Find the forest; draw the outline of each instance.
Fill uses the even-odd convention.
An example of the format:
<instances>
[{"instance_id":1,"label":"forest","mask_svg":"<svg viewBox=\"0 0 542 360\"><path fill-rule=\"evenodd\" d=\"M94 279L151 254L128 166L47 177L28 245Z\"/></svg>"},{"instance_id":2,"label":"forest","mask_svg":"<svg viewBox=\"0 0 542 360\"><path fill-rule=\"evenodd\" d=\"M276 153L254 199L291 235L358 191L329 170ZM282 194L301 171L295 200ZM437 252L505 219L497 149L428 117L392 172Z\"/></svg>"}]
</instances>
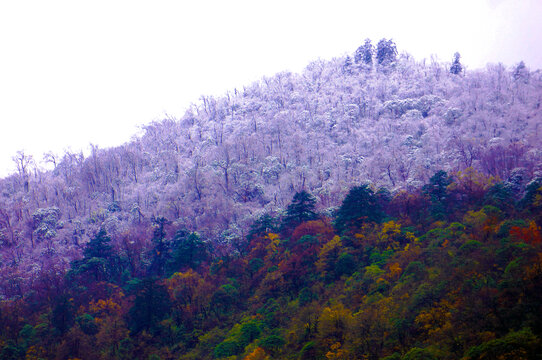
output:
<instances>
[{"instance_id":1,"label":"forest","mask_svg":"<svg viewBox=\"0 0 542 360\"><path fill-rule=\"evenodd\" d=\"M179 119L169 118L146 125L143 134L120 146L103 150L93 145L89 157L81 153L45 154L41 161L19 151L14 157L18 172L0 180L0 359L539 359L542 352L542 281L542 138L539 127L542 122L542 72L529 70L523 62L507 70L502 64L488 64L485 69L466 70L457 52L450 63L414 59L407 53L399 54L392 40L381 39L375 47L368 39L351 55L313 62L300 74L280 73L216 98L204 96Z\"/></svg>"}]
</instances>

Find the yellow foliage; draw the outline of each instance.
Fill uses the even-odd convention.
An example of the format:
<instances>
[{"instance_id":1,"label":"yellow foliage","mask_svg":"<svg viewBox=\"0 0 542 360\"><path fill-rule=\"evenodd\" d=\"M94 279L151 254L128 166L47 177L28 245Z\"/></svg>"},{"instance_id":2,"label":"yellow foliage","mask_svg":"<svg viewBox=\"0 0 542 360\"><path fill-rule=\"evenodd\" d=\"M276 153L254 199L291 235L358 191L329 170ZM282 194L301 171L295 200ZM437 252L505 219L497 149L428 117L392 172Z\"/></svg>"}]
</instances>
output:
<instances>
[{"instance_id":1,"label":"yellow foliage","mask_svg":"<svg viewBox=\"0 0 542 360\"><path fill-rule=\"evenodd\" d=\"M268 233L266 237L266 239L270 240L269 244L266 247L267 252L268 256L272 255L278 251L278 247L280 242L279 235L275 233Z\"/></svg>"},{"instance_id":2,"label":"yellow foliage","mask_svg":"<svg viewBox=\"0 0 542 360\"><path fill-rule=\"evenodd\" d=\"M401 274L403 269L400 267L399 263L395 262L396 263L392 263L387 266L388 272L387 276L386 277L391 280L393 280L398 279Z\"/></svg>"},{"instance_id":3,"label":"yellow foliage","mask_svg":"<svg viewBox=\"0 0 542 360\"><path fill-rule=\"evenodd\" d=\"M31 346L27 349L24 360L38 360L43 358L44 349L40 347L41 348L36 348L36 346ZM2 345L0 342L0 346Z\"/></svg>"},{"instance_id":4,"label":"yellow foliage","mask_svg":"<svg viewBox=\"0 0 542 360\"><path fill-rule=\"evenodd\" d=\"M256 347L253 351L244 358L244 360L269 360L270 358L265 351L265 350L260 347Z\"/></svg>"},{"instance_id":5,"label":"yellow foliage","mask_svg":"<svg viewBox=\"0 0 542 360\"><path fill-rule=\"evenodd\" d=\"M321 337L325 339L333 339L342 341L345 335L349 332L352 321L352 314L349 309L345 308L343 304L339 303L329 307L325 307L320 315L318 322L318 332Z\"/></svg>"},{"instance_id":6,"label":"yellow foliage","mask_svg":"<svg viewBox=\"0 0 542 360\"><path fill-rule=\"evenodd\" d=\"M401 225L397 223L392 220L387 222L383 224L381 229L377 235L379 243L384 247L388 249L392 249L397 250L399 245L399 238L401 234Z\"/></svg>"},{"instance_id":7,"label":"yellow foliage","mask_svg":"<svg viewBox=\"0 0 542 360\"><path fill-rule=\"evenodd\" d=\"M457 181L449 185L448 190L458 190L464 193L473 194L471 193L479 194L485 192L499 180L493 176L488 176L478 171L471 167L469 167L462 171L458 171L455 175Z\"/></svg>"},{"instance_id":8,"label":"yellow foliage","mask_svg":"<svg viewBox=\"0 0 542 360\"><path fill-rule=\"evenodd\" d=\"M336 235L329 241L323 245L318 255L318 260L315 264L319 272L324 272L325 268L327 267L328 261L332 256L337 257L339 253L343 246L340 237Z\"/></svg>"},{"instance_id":9,"label":"yellow foliage","mask_svg":"<svg viewBox=\"0 0 542 360\"><path fill-rule=\"evenodd\" d=\"M97 316L102 315L111 315L119 312L121 308L120 305L113 301L113 300L109 298L105 300L101 299L97 301L91 301L89 307L90 312Z\"/></svg>"},{"instance_id":10,"label":"yellow foliage","mask_svg":"<svg viewBox=\"0 0 542 360\"><path fill-rule=\"evenodd\" d=\"M339 342L337 342L332 345L331 346L331 350L326 353L326 358L330 360L339 360L346 359L346 352L342 349L341 348L342 344Z\"/></svg>"},{"instance_id":11,"label":"yellow foliage","mask_svg":"<svg viewBox=\"0 0 542 360\"><path fill-rule=\"evenodd\" d=\"M429 335L443 330L451 327L450 321L452 316L450 310L452 305L446 300L442 300L436 305L438 306L423 311L416 317L415 322L420 325L423 329L427 331Z\"/></svg>"}]
</instances>

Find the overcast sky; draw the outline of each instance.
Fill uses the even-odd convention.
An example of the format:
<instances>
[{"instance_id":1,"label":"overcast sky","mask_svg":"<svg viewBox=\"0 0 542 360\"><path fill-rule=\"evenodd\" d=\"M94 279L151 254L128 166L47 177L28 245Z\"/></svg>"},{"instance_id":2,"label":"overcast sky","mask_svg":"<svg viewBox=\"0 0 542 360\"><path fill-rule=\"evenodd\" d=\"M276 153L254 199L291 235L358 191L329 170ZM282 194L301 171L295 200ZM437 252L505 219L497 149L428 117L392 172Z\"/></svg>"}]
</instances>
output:
<instances>
[{"instance_id":1,"label":"overcast sky","mask_svg":"<svg viewBox=\"0 0 542 360\"><path fill-rule=\"evenodd\" d=\"M408 52L419 60L435 55L442 61L450 61L454 52L460 51L463 63L470 69L482 67L488 62L501 62L510 67L523 59L531 70L542 68L542 23L538 18L542 13L542 0L434 0L306 1L290 0L259 1L255 0L179 1L90 1L21 0L0 2L0 177L14 171L13 154L22 149L40 162L45 151L60 153L67 149L87 151L90 143L105 147L122 144L137 132L139 126L167 115L180 117L191 103L196 103L201 95L219 95L280 71L287 70L299 72L312 60L327 59L353 52L368 37L375 43L382 37L394 39L400 52Z\"/></svg>"}]
</instances>

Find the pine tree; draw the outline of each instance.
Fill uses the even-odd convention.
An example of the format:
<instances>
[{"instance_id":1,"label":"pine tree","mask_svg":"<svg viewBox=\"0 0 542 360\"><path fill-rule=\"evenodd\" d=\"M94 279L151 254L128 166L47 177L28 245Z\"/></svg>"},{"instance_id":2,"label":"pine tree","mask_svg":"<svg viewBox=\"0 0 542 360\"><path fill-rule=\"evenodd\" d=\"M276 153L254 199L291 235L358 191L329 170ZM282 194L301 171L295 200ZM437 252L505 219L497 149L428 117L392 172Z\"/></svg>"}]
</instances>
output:
<instances>
[{"instance_id":1,"label":"pine tree","mask_svg":"<svg viewBox=\"0 0 542 360\"><path fill-rule=\"evenodd\" d=\"M362 62L370 67L372 66L373 61L373 57L375 50L373 45L372 44L370 39L366 39L364 44L359 47L356 51L355 56L355 63L357 64L361 62Z\"/></svg>"},{"instance_id":2,"label":"pine tree","mask_svg":"<svg viewBox=\"0 0 542 360\"><path fill-rule=\"evenodd\" d=\"M377 198L372 190L366 185L362 185L351 189L345 198L337 214L336 220L334 225L338 232L342 233L348 230L348 229L360 227L365 222L379 222L382 218L383 214Z\"/></svg>"},{"instance_id":3,"label":"pine tree","mask_svg":"<svg viewBox=\"0 0 542 360\"><path fill-rule=\"evenodd\" d=\"M454 59L450 68L450 73L455 74L453 75L458 75L462 72L463 68L463 67L460 62L460 56L459 52L456 52L454 55Z\"/></svg>"},{"instance_id":4,"label":"pine tree","mask_svg":"<svg viewBox=\"0 0 542 360\"><path fill-rule=\"evenodd\" d=\"M293 198L292 202L287 208L287 213L283 221L283 228L288 228L292 229L294 228L303 222L316 219L318 217L314 211L316 202L316 198L304 190L303 191L296 193Z\"/></svg>"},{"instance_id":5,"label":"pine tree","mask_svg":"<svg viewBox=\"0 0 542 360\"><path fill-rule=\"evenodd\" d=\"M392 64L396 61L397 54L398 54L395 43L391 39L387 40L384 38L379 41L377 46L376 55L377 62L379 66L388 66Z\"/></svg>"}]
</instances>

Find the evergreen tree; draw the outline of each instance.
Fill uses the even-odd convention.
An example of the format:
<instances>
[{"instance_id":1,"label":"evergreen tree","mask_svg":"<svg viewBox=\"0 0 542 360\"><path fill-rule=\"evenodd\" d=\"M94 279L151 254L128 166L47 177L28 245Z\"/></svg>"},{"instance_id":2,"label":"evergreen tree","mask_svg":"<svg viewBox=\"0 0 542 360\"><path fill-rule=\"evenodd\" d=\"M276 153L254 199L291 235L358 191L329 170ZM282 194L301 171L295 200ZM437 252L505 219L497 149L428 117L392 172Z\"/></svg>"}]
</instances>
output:
<instances>
[{"instance_id":1,"label":"evergreen tree","mask_svg":"<svg viewBox=\"0 0 542 360\"><path fill-rule=\"evenodd\" d=\"M288 228L292 229L294 228L303 222L316 219L317 217L316 213L314 212L316 200L311 194L304 190L303 191L296 193L293 198L292 202L287 208L287 212L282 224L283 228Z\"/></svg>"},{"instance_id":2,"label":"evergreen tree","mask_svg":"<svg viewBox=\"0 0 542 360\"><path fill-rule=\"evenodd\" d=\"M150 273L159 276L163 275L165 265L167 264L171 257L170 252L170 244L166 240L166 234L165 227L171 223L164 217L159 217L153 217L152 220L154 229L152 242L154 245L151 255Z\"/></svg>"},{"instance_id":3,"label":"evergreen tree","mask_svg":"<svg viewBox=\"0 0 542 360\"><path fill-rule=\"evenodd\" d=\"M117 280L122 268L120 258L115 254L111 245L110 246L111 239L103 228L102 228L86 246L83 252L83 259L73 261L71 264L71 269L67 276L74 276L83 281L100 281L108 279L109 281ZM93 280L87 277L92 274Z\"/></svg>"},{"instance_id":4,"label":"evergreen tree","mask_svg":"<svg viewBox=\"0 0 542 360\"><path fill-rule=\"evenodd\" d=\"M194 232L190 232L185 229L181 229L176 232L173 241L173 252L169 261L168 266L170 273L181 270L188 267L195 269L208 258L208 255L205 243L200 238L198 234Z\"/></svg>"},{"instance_id":5,"label":"evergreen tree","mask_svg":"<svg viewBox=\"0 0 542 360\"><path fill-rule=\"evenodd\" d=\"M156 328L160 321L164 319L169 312L171 307L168 293L165 287L159 284L153 278L147 278L142 281L138 292L135 299L134 304L129 311L128 320L132 333L136 334L144 330L152 332L155 332Z\"/></svg>"},{"instance_id":6,"label":"evergreen tree","mask_svg":"<svg viewBox=\"0 0 542 360\"><path fill-rule=\"evenodd\" d=\"M351 73L352 63L352 58L349 56L347 56L343 65L343 72L346 73L350 74Z\"/></svg>"},{"instance_id":7,"label":"evergreen tree","mask_svg":"<svg viewBox=\"0 0 542 360\"><path fill-rule=\"evenodd\" d=\"M424 185L422 189L425 194L429 196L431 203L431 214L434 220L440 220L446 217L447 206L447 202L449 194L447 188L451 183L451 179L445 171L441 170L432 175L428 185Z\"/></svg>"},{"instance_id":8,"label":"evergreen tree","mask_svg":"<svg viewBox=\"0 0 542 360\"><path fill-rule=\"evenodd\" d=\"M514 70L513 77L516 82L519 81L526 83L528 82L529 76L529 71L526 66L524 62L525 61L520 61L520 62L516 67Z\"/></svg>"},{"instance_id":9,"label":"evergreen tree","mask_svg":"<svg viewBox=\"0 0 542 360\"><path fill-rule=\"evenodd\" d=\"M367 185L363 185L352 188L347 195L338 211L334 226L340 234L350 229L358 228L365 222L380 222L383 217L383 214L377 198L372 190Z\"/></svg>"},{"instance_id":10,"label":"evergreen tree","mask_svg":"<svg viewBox=\"0 0 542 360\"><path fill-rule=\"evenodd\" d=\"M268 214L264 214L254 221L251 227L248 237L249 240L253 238L254 236L259 235L264 235L270 232L277 232L279 229L278 220Z\"/></svg>"},{"instance_id":11,"label":"evergreen tree","mask_svg":"<svg viewBox=\"0 0 542 360\"><path fill-rule=\"evenodd\" d=\"M372 66L373 61L373 57L375 50L373 45L372 44L370 39L366 39L364 44L359 47L356 51L355 56L355 63L357 64L362 62L370 67Z\"/></svg>"},{"instance_id":12,"label":"evergreen tree","mask_svg":"<svg viewBox=\"0 0 542 360\"><path fill-rule=\"evenodd\" d=\"M388 66L392 64L396 61L397 54L398 54L395 43L391 39L387 40L384 38L379 41L377 46L376 55L377 62L379 66Z\"/></svg>"},{"instance_id":13,"label":"evergreen tree","mask_svg":"<svg viewBox=\"0 0 542 360\"><path fill-rule=\"evenodd\" d=\"M105 230L102 227L93 239L88 243L83 252L85 259L98 258L102 258L106 259L112 257L113 251L111 245L110 246L111 238L107 234Z\"/></svg>"},{"instance_id":14,"label":"evergreen tree","mask_svg":"<svg viewBox=\"0 0 542 360\"><path fill-rule=\"evenodd\" d=\"M455 74L453 75L458 75L462 72L463 68L463 67L460 62L460 56L459 52L456 52L454 55L454 59L450 68L450 73Z\"/></svg>"}]
</instances>

